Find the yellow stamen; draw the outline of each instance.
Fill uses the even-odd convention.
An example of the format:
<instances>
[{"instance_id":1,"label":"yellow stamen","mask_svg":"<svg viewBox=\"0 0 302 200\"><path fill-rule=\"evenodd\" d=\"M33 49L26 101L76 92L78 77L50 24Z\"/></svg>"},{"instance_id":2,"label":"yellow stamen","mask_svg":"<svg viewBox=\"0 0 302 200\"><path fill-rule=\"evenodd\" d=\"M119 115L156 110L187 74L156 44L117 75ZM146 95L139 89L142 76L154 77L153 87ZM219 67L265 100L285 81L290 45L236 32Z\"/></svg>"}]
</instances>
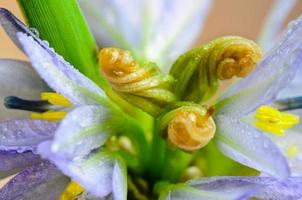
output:
<instances>
[{"instance_id":1,"label":"yellow stamen","mask_svg":"<svg viewBox=\"0 0 302 200\"><path fill-rule=\"evenodd\" d=\"M65 117L67 113L63 111L46 111L48 112L40 113L31 113L31 118L34 119L38 119L52 121L57 121L61 120Z\"/></svg>"},{"instance_id":2,"label":"yellow stamen","mask_svg":"<svg viewBox=\"0 0 302 200\"><path fill-rule=\"evenodd\" d=\"M297 145L294 145L290 146L287 150L287 155L290 157L295 157L299 152L299 147Z\"/></svg>"},{"instance_id":3,"label":"yellow stamen","mask_svg":"<svg viewBox=\"0 0 302 200\"><path fill-rule=\"evenodd\" d=\"M78 184L76 182L72 181L63 192L59 198L59 200L72 200L77 199L77 195L78 196L82 193L84 192L84 188Z\"/></svg>"},{"instance_id":4,"label":"yellow stamen","mask_svg":"<svg viewBox=\"0 0 302 200\"><path fill-rule=\"evenodd\" d=\"M278 135L283 135L287 129L291 128L295 125L299 123L299 116L292 114L287 113L283 113L272 107L268 106L262 106L257 109L255 116L255 127L256 127L261 130L272 133Z\"/></svg>"},{"instance_id":5,"label":"yellow stamen","mask_svg":"<svg viewBox=\"0 0 302 200\"><path fill-rule=\"evenodd\" d=\"M45 92L41 93L41 98L42 100L46 100L50 103L54 105L59 105L64 107L68 107L72 106L72 105L68 99L61 95L56 93L50 92Z\"/></svg>"}]
</instances>

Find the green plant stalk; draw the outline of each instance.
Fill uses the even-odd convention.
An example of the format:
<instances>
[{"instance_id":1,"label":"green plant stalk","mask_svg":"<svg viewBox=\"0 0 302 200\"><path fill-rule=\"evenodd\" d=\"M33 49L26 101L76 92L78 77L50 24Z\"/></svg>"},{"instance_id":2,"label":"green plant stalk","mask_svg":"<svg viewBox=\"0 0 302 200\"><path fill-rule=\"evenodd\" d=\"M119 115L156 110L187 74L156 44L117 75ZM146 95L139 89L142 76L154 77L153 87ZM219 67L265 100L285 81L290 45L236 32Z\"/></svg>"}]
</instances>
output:
<instances>
[{"instance_id":1,"label":"green plant stalk","mask_svg":"<svg viewBox=\"0 0 302 200\"><path fill-rule=\"evenodd\" d=\"M40 38L49 42L50 46L54 48L58 54L62 56L82 73L91 79L100 83L100 79L102 86L107 85L100 74L97 59L97 47L93 37L84 19L76 0L17 0L21 9L22 10L26 21L29 26L38 30Z\"/></svg>"}]
</instances>

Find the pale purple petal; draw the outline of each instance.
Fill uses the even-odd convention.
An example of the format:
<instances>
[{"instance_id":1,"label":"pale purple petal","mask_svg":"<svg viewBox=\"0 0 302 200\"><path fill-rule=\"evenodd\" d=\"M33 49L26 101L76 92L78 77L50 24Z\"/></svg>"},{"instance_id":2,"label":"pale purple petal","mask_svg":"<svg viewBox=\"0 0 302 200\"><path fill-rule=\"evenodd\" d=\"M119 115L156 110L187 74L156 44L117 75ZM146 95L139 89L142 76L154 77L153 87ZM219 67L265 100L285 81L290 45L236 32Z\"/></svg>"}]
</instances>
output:
<instances>
[{"instance_id":1,"label":"pale purple petal","mask_svg":"<svg viewBox=\"0 0 302 200\"><path fill-rule=\"evenodd\" d=\"M298 130L288 130L285 135L281 136L278 136L267 132L267 136L271 138L276 144L279 148L280 150L287 159L293 176L302 176L302 148L302 135L301 128L298 132ZM293 155L292 155L288 153L290 149L291 148L295 148L297 149L297 153Z\"/></svg>"},{"instance_id":2,"label":"pale purple petal","mask_svg":"<svg viewBox=\"0 0 302 200\"><path fill-rule=\"evenodd\" d=\"M60 157L71 159L77 156L84 156L88 154L92 150L103 145L110 134L110 128L106 123L110 117L110 110L104 107L100 106L82 106L76 108L67 115L61 123L55 135L52 146L52 151L60 155Z\"/></svg>"},{"instance_id":3,"label":"pale purple petal","mask_svg":"<svg viewBox=\"0 0 302 200\"><path fill-rule=\"evenodd\" d=\"M35 150L38 144L44 141L52 139L57 128L57 123L40 120L15 119L17 120L1 121L0 124L0 150L15 150L19 152L23 152L29 150Z\"/></svg>"},{"instance_id":4,"label":"pale purple petal","mask_svg":"<svg viewBox=\"0 0 302 200\"><path fill-rule=\"evenodd\" d=\"M40 99L40 92L51 91L44 82L32 68L28 62L16 60L4 59L0 59L0 120L16 118L24 118L29 116L28 112L23 111L11 110L4 107L4 101L5 97L10 96L16 96L27 99Z\"/></svg>"},{"instance_id":5,"label":"pale purple petal","mask_svg":"<svg viewBox=\"0 0 302 200\"><path fill-rule=\"evenodd\" d=\"M40 156L29 151L23 153L19 153L15 151L0 151L0 179L16 173L28 167L36 164L40 162L41 162L41 160Z\"/></svg>"},{"instance_id":6,"label":"pale purple petal","mask_svg":"<svg viewBox=\"0 0 302 200\"><path fill-rule=\"evenodd\" d=\"M115 46L132 51L138 58L155 61L162 67L169 64L178 56L187 50L197 38L198 35L206 18L211 6L211 0L189 0L185 1L181 0L154 0L150 1L146 0L122 0L89 0L91 1L80 0L79 2L82 9L93 32L98 43L103 46Z\"/></svg>"},{"instance_id":7,"label":"pale purple petal","mask_svg":"<svg viewBox=\"0 0 302 200\"><path fill-rule=\"evenodd\" d=\"M293 9L297 2L297 0L274 0L275 2L264 24L263 29L261 33L259 38L259 42L262 47L265 50L269 50L269 48L271 48L278 37L278 35L280 32L283 25L291 10Z\"/></svg>"},{"instance_id":8,"label":"pale purple petal","mask_svg":"<svg viewBox=\"0 0 302 200\"><path fill-rule=\"evenodd\" d=\"M209 178L198 179L187 183L192 187L201 190L209 191L214 192L219 192L227 194L233 194L243 190L251 190L244 199L248 199L248 197L256 197L260 199L285 200L296 200L302 197L302 177L295 177L284 180L280 180L269 177L213 177Z\"/></svg>"},{"instance_id":9,"label":"pale purple petal","mask_svg":"<svg viewBox=\"0 0 302 200\"><path fill-rule=\"evenodd\" d=\"M33 66L40 76L47 82L50 87L70 100L73 104L77 105L92 104L98 104L105 101L105 94L97 85L87 78L74 68L62 58L49 48L47 49L39 43L31 36L29 36L23 33L19 32L17 34L20 42L24 50L28 56Z\"/></svg>"},{"instance_id":10,"label":"pale purple petal","mask_svg":"<svg viewBox=\"0 0 302 200\"><path fill-rule=\"evenodd\" d=\"M22 50L22 49L16 34L18 32L23 32L28 34L32 34L30 30L19 20L9 11L4 8L0 8L0 23L2 27L3 27L7 34L18 47Z\"/></svg>"},{"instance_id":11,"label":"pale purple petal","mask_svg":"<svg viewBox=\"0 0 302 200\"><path fill-rule=\"evenodd\" d=\"M260 63L254 73L240 81L223 96L217 106L219 113L236 116L239 116L247 114L263 104L269 104L276 99L277 94L292 80L296 72L302 64L302 16L289 25L289 30L279 45L265 56L264 60Z\"/></svg>"},{"instance_id":12,"label":"pale purple petal","mask_svg":"<svg viewBox=\"0 0 302 200\"><path fill-rule=\"evenodd\" d=\"M243 200L248 199L251 195L255 194L260 187L256 184L250 184L242 185L237 185L237 187L231 185L227 188L219 187L215 187L215 185L212 186L214 187L204 188L199 188L195 186L194 185L190 187L189 184L180 184L173 187L172 187L170 191L166 192L166 194L162 193L161 199L170 200L182 200L186 199L195 200ZM196 180L197 183L200 180Z\"/></svg>"},{"instance_id":13,"label":"pale purple petal","mask_svg":"<svg viewBox=\"0 0 302 200\"><path fill-rule=\"evenodd\" d=\"M287 162L285 158L274 143L260 132L250 125L239 121L237 118L233 118L222 115L218 115L215 119L217 130L216 136L218 144L223 153L234 160L250 167L258 170L263 173L276 177L286 178L286 177L290 176L289 168Z\"/></svg>"},{"instance_id":14,"label":"pale purple petal","mask_svg":"<svg viewBox=\"0 0 302 200\"><path fill-rule=\"evenodd\" d=\"M114 200L126 200L127 198L127 178L126 173L127 175L126 167L123 162L116 161L114 165L113 171L112 184L113 189L112 194Z\"/></svg>"},{"instance_id":15,"label":"pale purple petal","mask_svg":"<svg viewBox=\"0 0 302 200\"><path fill-rule=\"evenodd\" d=\"M295 97L302 96L302 67L300 67L296 72L294 77L289 84L287 84L285 88L278 94L277 98L280 99L290 98Z\"/></svg>"},{"instance_id":16,"label":"pale purple petal","mask_svg":"<svg viewBox=\"0 0 302 200\"><path fill-rule=\"evenodd\" d=\"M116 173L117 169L115 169L117 161L109 154L103 151L99 150L87 156L83 157L76 157L70 160L62 158L59 154L56 154L51 151L51 142L45 142L39 145L38 152L44 157L50 160L55 163L57 167L63 171L63 173L70 177L81 185L89 192L100 197L104 197L115 191L123 191L126 189L120 188L115 188L113 191L113 184L117 185L114 187L120 186L124 186L124 183L119 183L127 178L123 178L119 180L114 179L113 177L120 176L120 174L112 175ZM126 173L122 175L126 177Z\"/></svg>"},{"instance_id":17,"label":"pale purple petal","mask_svg":"<svg viewBox=\"0 0 302 200\"><path fill-rule=\"evenodd\" d=\"M26 200L53 200L58 198L68 184L70 180L62 174L56 167L48 162L42 162L24 170L8 182L5 186L0 189L0 200L15 200L19 199Z\"/></svg>"}]
</instances>

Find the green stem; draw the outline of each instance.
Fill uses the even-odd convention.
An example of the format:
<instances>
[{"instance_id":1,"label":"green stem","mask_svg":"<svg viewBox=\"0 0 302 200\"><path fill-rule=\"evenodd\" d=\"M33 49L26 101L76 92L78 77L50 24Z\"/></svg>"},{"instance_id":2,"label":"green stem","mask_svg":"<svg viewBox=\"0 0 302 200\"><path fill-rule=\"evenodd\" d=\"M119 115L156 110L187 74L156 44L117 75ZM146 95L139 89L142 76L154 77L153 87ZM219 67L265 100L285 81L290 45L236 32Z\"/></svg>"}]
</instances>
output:
<instances>
[{"instance_id":1,"label":"green stem","mask_svg":"<svg viewBox=\"0 0 302 200\"><path fill-rule=\"evenodd\" d=\"M19 5L22 10L26 20L29 26L37 29L41 38L48 41L51 47L55 49L57 53L64 57L64 59L71 63L77 69L88 77L95 81L95 80L100 78L97 59L97 47L92 35L84 19L76 0L18 0ZM105 84L104 78L101 85Z\"/></svg>"}]
</instances>

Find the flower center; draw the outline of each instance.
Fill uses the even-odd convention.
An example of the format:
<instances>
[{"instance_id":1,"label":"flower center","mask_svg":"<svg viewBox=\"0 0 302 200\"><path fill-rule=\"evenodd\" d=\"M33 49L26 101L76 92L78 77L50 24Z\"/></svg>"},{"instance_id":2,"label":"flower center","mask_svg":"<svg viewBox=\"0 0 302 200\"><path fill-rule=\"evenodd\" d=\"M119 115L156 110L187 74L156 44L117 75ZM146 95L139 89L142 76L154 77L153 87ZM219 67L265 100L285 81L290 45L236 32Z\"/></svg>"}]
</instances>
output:
<instances>
[{"instance_id":1,"label":"flower center","mask_svg":"<svg viewBox=\"0 0 302 200\"><path fill-rule=\"evenodd\" d=\"M262 106L257 109L254 118L255 116L255 127L256 127L261 130L272 133L278 135L283 135L287 129L291 128L295 125L299 123L299 116L292 114L280 112L278 109L268 106Z\"/></svg>"},{"instance_id":2,"label":"flower center","mask_svg":"<svg viewBox=\"0 0 302 200\"><path fill-rule=\"evenodd\" d=\"M41 93L41 100L35 101L22 99L14 96L10 96L5 98L5 106L10 109L16 109L23 110L32 111L31 116L32 119L39 119L51 121L57 121L63 119L67 113L64 109L68 108L72 105L68 99L56 93L48 92L43 92L45 93Z\"/></svg>"}]
</instances>

